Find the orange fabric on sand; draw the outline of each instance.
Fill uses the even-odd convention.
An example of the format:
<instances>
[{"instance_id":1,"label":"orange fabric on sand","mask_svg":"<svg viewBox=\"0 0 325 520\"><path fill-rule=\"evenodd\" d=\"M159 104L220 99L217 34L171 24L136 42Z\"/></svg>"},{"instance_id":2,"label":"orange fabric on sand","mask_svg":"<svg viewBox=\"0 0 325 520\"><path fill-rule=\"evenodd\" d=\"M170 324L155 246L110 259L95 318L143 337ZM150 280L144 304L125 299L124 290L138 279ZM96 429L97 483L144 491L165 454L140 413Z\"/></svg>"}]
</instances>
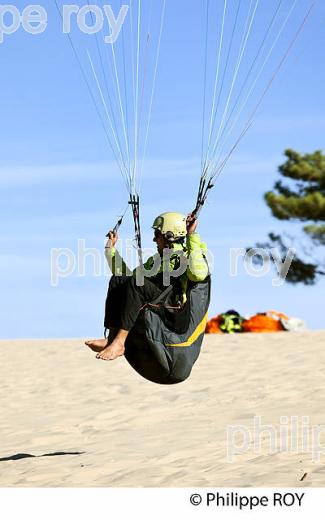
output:
<instances>
[{"instance_id":1,"label":"orange fabric on sand","mask_svg":"<svg viewBox=\"0 0 325 520\"><path fill-rule=\"evenodd\" d=\"M220 323L220 316L216 316L207 322L206 328L205 331L206 334L211 334L222 333L222 332L219 325Z\"/></svg>"},{"instance_id":2,"label":"orange fabric on sand","mask_svg":"<svg viewBox=\"0 0 325 520\"><path fill-rule=\"evenodd\" d=\"M279 320L266 315L258 314L243 322L242 325L243 332L277 332L285 330Z\"/></svg>"}]
</instances>

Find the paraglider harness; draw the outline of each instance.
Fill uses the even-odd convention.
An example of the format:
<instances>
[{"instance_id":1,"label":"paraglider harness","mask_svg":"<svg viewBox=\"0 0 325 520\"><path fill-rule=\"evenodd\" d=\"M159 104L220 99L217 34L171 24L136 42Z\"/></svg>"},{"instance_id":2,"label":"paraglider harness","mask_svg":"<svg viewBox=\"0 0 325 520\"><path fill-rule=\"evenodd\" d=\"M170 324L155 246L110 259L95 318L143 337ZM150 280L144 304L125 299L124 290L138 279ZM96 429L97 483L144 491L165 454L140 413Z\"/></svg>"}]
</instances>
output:
<instances>
[{"instance_id":1,"label":"paraglider harness","mask_svg":"<svg viewBox=\"0 0 325 520\"><path fill-rule=\"evenodd\" d=\"M125 357L130 364L140 375L153 382L161 384L173 384L181 382L188 378L200 352L207 320L207 316L210 299L211 281L209 275L203 282L189 283L186 302L181 306L176 307L172 305L172 296L174 287L172 284L164 290L157 299L143 306L134 327L130 331L126 341Z\"/></svg>"}]
</instances>

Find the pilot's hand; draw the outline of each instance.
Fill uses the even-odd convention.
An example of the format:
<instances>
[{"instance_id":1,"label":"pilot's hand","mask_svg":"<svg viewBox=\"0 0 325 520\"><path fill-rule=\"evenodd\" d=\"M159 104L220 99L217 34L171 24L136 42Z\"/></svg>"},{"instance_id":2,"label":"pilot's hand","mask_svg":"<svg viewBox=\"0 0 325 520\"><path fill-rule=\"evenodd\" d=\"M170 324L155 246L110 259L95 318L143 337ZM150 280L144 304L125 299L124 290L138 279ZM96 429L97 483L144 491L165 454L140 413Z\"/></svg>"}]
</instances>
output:
<instances>
[{"instance_id":1,"label":"pilot's hand","mask_svg":"<svg viewBox=\"0 0 325 520\"><path fill-rule=\"evenodd\" d=\"M195 233L198 223L197 219L191 214L189 214L186 221L187 233L190 234Z\"/></svg>"},{"instance_id":2,"label":"pilot's hand","mask_svg":"<svg viewBox=\"0 0 325 520\"><path fill-rule=\"evenodd\" d=\"M110 248L115 246L117 241L118 241L118 234L113 232L114 231L109 231L108 236L108 242L107 240L106 248Z\"/></svg>"}]
</instances>

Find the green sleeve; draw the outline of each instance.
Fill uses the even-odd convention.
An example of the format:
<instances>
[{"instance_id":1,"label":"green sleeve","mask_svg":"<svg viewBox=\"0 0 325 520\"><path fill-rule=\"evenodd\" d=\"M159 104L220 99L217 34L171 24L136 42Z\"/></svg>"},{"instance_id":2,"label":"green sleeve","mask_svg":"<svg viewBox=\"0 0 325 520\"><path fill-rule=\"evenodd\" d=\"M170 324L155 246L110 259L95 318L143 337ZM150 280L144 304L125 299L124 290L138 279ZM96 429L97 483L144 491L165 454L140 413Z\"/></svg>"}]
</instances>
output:
<instances>
[{"instance_id":1,"label":"green sleeve","mask_svg":"<svg viewBox=\"0 0 325 520\"><path fill-rule=\"evenodd\" d=\"M128 267L119 253L115 247L105 247L105 256L109 267L113 275L118 276L128 276L132 275L132 271Z\"/></svg>"},{"instance_id":2,"label":"green sleeve","mask_svg":"<svg viewBox=\"0 0 325 520\"><path fill-rule=\"evenodd\" d=\"M187 271L187 275L189 280L196 282L204 281L209 274L209 270L205 254L207 250L206 244L201 243L200 235L197 233L187 234L187 250L189 261L189 265Z\"/></svg>"}]
</instances>

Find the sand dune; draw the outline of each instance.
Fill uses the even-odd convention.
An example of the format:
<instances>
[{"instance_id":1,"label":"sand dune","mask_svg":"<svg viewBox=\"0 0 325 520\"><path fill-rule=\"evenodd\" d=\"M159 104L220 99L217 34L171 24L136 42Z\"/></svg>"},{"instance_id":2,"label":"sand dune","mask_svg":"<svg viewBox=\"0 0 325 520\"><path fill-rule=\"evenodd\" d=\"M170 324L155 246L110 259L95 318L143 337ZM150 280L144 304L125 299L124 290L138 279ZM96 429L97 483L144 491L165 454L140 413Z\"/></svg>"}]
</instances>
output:
<instances>
[{"instance_id":1,"label":"sand dune","mask_svg":"<svg viewBox=\"0 0 325 520\"><path fill-rule=\"evenodd\" d=\"M0 403L1 411L0 486L176 486L323 486L325 482L325 452L318 461L313 453L302 453L302 434L299 428L298 449L279 449L271 455L267 431L260 435L261 447L256 447L257 433L253 431L253 416L260 416L263 423L279 427L280 416L306 416L313 427L325 423L325 332L226 335L206 336L201 356L188 382L170 387L155 385L144 380L134 372L123 358L113 362L101 362L78 340L1 341ZM227 428L240 424L251 435L246 451L235 455L232 463L227 460ZM325 447L325 432L321 438Z\"/></svg>"}]
</instances>

